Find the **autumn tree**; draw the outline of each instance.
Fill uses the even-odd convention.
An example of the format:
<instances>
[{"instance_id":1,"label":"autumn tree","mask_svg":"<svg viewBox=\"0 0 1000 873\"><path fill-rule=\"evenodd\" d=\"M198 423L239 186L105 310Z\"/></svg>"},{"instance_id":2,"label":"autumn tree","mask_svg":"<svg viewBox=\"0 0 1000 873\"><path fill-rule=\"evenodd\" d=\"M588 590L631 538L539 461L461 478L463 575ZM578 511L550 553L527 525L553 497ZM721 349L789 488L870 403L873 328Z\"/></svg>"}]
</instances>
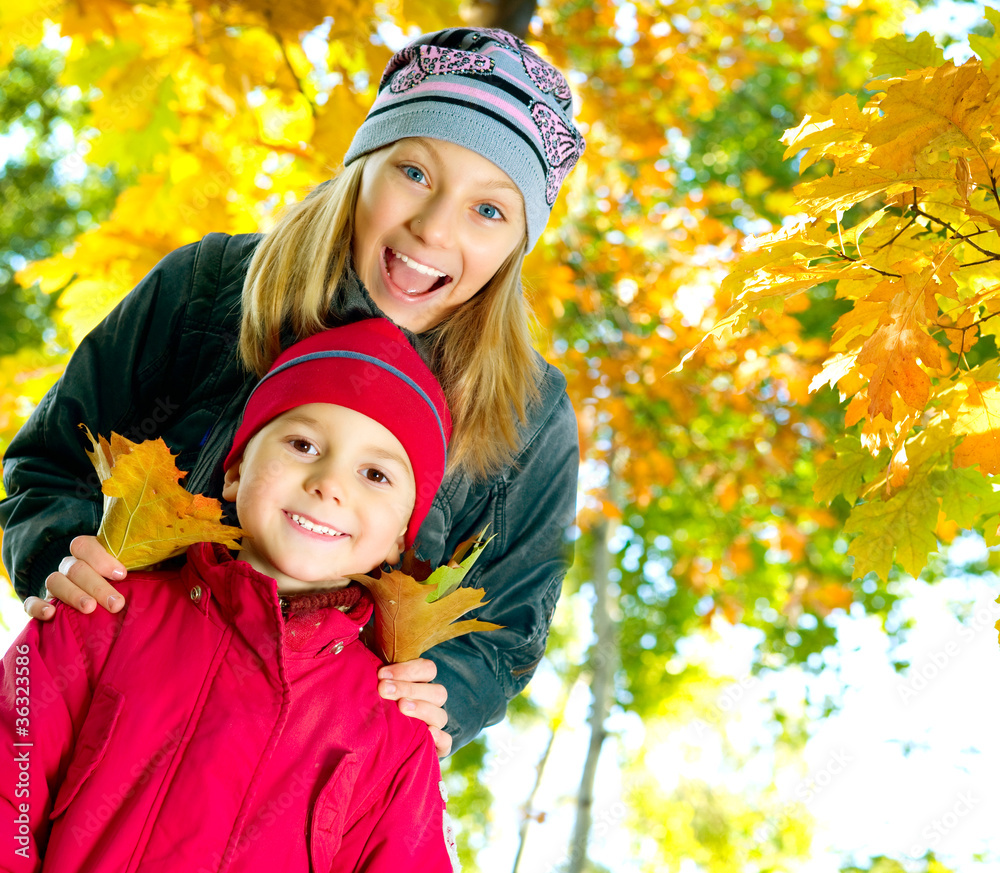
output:
<instances>
[{"instance_id":1,"label":"autumn tree","mask_svg":"<svg viewBox=\"0 0 1000 873\"><path fill-rule=\"evenodd\" d=\"M796 156L803 172L822 159L831 170L797 187L799 220L755 241L756 252L742 259L724 283L736 302L722 327L739 330L768 310L790 309L803 291L828 283L847 307L834 326L830 349L810 387L835 386L846 405L845 434L834 443L834 455L820 468L815 493L823 504L842 499L852 508L844 530L851 534L855 578L873 572L886 579L894 562L913 575L921 573L929 554L964 529L978 530L996 545L1000 506L993 483L1000 466L1000 380L994 316L1000 311L997 263L1000 258L1000 145L995 128L1000 115L996 37L973 36L969 43L978 55L958 66L945 60L929 35L910 41L901 36L877 42L871 96L861 106L853 93L840 97L823 112L808 115L786 135L787 157ZM1000 12L986 10L994 29L1000 22Z\"/></svg>"},{"instance_id":2,"label":"autumn tree","mask_svg":"<svg viewBox=\"0 0 1000 873\"><path fill-rule=\"evenodd\" d=\"M93 227L109 213L121 182L108 172L85 162L77 150L77 137L86 126L86 104L83 93L57 83L64 59L60 51L42 46L16 48L0 75L0 135L8 145L9 153L0 171L0 398L0 454L25 419L32 406L60 374L66 342L56 325L55 310L61 288L15 281L15 273L30 262L54 256L82 232Z\"/></svg>"}]
</instances>

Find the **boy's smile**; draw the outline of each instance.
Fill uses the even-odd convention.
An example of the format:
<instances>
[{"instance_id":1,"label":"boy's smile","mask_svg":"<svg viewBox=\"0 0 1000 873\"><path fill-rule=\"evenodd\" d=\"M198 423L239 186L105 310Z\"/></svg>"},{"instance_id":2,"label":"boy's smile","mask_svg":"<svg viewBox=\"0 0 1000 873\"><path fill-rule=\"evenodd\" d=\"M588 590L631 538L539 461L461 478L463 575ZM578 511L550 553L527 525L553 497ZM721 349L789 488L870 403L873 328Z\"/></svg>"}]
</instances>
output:
<instances>
[{"instance_id":1,"label":"boy's smile","mask_svg":"<svg viewBox=\"0 0 1000 873\"><path fill-rule=\"evenodd\" d=\"M277 580L279 591L288 592L345 585L347 575L366 573L386 561L397 561L402 537L414 505L415 493L414 477L405 451L395 436L381 424L354 410L325 403L315 403L297 407L273 419L250 440L240 462L227 470L223 497L236 502L240 523L247 534L239 557Z\"/></svg>"},{"instance_id":2,"label":"boy's smile","mask_svg":"<svg viewBox=\"0 0 1000 873\"><path fill-rule=\"evenodd\" d=\"M285 512L288 516L298 527L323 537L333 537L346 536L343 532L335 530L315 520L302 515Z\"/></svg>"}]
</instances>

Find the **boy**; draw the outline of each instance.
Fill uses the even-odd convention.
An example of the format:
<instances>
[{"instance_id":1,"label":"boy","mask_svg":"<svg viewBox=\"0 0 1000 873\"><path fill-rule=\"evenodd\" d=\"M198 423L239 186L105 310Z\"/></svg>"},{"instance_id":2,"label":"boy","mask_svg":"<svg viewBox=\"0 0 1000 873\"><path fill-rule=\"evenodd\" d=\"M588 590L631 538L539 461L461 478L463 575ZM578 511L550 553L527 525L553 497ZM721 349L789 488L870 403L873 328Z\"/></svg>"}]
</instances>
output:
<instances>
[{"instance_id":1,"label":"boy","mask_svg":"<svg viewBox=\"0 0 1000 873\"><path fill-rule=\"evenodd\" d=\"M224 497L235 502L245 536L236 559L221 545L192 546L181 568L129 574L126 611L85 616L63 607L52 624L30 623L4 658L0 680L3 733L9 739L0 797L6 832L4 869L71 871L372 871L451 871L455 847L446 833L438 760L425 724L407 718L376 692L378 660L358 639L373 609L367 591L344 578L397 559L416 534L443 476L451 421L441 388L402 333L385 319L372 319L314 335L286 349L252 393L226 463Z\"/></svg>"}]
</instances>

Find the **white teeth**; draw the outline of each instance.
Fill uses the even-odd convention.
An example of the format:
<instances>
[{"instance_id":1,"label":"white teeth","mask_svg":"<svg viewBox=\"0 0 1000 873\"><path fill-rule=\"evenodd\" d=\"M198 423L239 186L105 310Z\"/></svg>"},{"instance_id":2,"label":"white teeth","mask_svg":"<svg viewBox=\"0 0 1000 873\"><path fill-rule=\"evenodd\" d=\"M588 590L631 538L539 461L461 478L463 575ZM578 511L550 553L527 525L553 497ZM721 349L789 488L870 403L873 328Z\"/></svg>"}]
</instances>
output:
<instances>
[{"instance_id":1,"label":"white teeth","mask_svg":"<svg viewBox=\"0 0 1000 873\"><path fill-rule=\"evenodd\" d=\"M423 274L440 278L448 275L432 267L426 266L410 258L403 254L393 250L394 255L404 262L411 268Z\"/></svg>"},{"instance_id":2,"label":"white teeth","mask_svg":"<svg viewBox=\"0 0 1000 873\"><path fill-rule=\"evenodd\" d=\"M330 536L339 536L343 533L325 526L316 524L296 514L290 513L292 520L302 527L310 531Z\"/></svg>"}]
</instances>

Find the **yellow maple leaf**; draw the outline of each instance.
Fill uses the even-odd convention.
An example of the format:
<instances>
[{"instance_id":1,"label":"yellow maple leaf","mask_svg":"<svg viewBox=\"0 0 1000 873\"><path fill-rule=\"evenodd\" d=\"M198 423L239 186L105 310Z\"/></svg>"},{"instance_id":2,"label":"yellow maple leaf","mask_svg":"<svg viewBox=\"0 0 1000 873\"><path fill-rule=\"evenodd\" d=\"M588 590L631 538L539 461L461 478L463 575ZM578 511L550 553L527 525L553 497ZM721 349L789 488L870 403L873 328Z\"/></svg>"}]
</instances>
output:
<instances>
[{"instance_id":1,"label":"yellow maple leaf","mask_svg":"<svg viewBox=\"0 0 1000 873\"><path fill-rule=\"evenodd\" d=\"M875 476L879 467L878 461L855 440L842 438L834 443L835 456L825 461L818 469L813 491L815 499L819 502L830 505L837 495L843 495L848 501L854 501L864 493L866 486Z\"/></svg>"},{"instance_id":2,"label":"yellow maple leaf","mask_svg":"<svg viewBox=\"0 0 1000 873\"><path fill-rule=\"evenodd\" d=\"M201 542L219 542L230 548L238 548L237 539L244 534L241 529L221 523L222 509L219 500L187 492L179 483L184 474L177 469L173 455L162 439L134 443L113 431L110 442L101 436L96 440L85 425L81 425L93 447L87 453L101 480L104 497L104 510L97 538L128 569L145 567L183 553L189 545Z\"/></svg>"},{"instance_id":3,"label":"yellow maple leaf","mask_svg":"<svg viewBox=\"0 0 1000 873\"><path fill-rule=\"evenodd\" d=\"M407 553L400 568L387 573L350 576L369 589L375 602L375 643L383 659L390 664L415 659L436 644L471 632L497 630L504 626L476 620L455 621L472 609L482 605L484 590L458 587L462 579L481 553L485 543L472 548L478 538L459 544L451 562L429 574L429 565L416 561L411 551Z\"/></svg>"},{"instance_id":4,"label":"yellow maple leaf","mask_svg":"<svg viewBox=\"0 0 1000 873\"><path fill-rule=\"evenodd\" d=\"M964 437L954 452L954 462L957 467L971 467L978 466L981 472L988 475L1000 472L1000 387L997 383L972 380L965 384L965 394L956 411L953 428L955 434Z\"/></svg>"},{"instance_id":5,"label":"yellow maple leaf","mask_svg":"<svg viewBox=\"0 0 1000 873\"><path fill-rule=\"evenodd\" d=\"M883 113L881 123L872 126L865 138L873 147L870 160L874 166L905 173L918 167L917 154L928 148L939 150L947 146L986 151L985 141L994 139L989 121L997 95L991 91L990 82L978 59L974 58L957 68L950 61L939 67L894 83L888 89L879 107Z\"/></svg>"},{"instance_id":6,"label":"yellow maple leaf","mask_svg":"<svg viewBox=\"0 0 1000 873\"><path fill-rule=\"evenodd\" d=\"M800 173L833 150L858 150L853 144L861 139L868 126L870 113L866 113L859 109L854 95L844 95L832 103L829 118L806 115L798 127L787 130L780 140L788 145L783 156L787 159L806 149L800 160Z\"/></svg>"},{"instance_id":7,"label":"yellow maple leaf","mask_svg":"<svg viewBox=\"0 0 1000 873\"><path fill-rule=\"evenodd\" d=\"M954 186L954 171L946 161L933 165L921 165L920 169L899 170L895 168L885 168L872 164L860 164L839 170L833 174L795 186L795 192L803 201L802 205L814 215L823 215L843 211L876 195L882 194L888 198L901 194L909 195L915 186L927 191L944 186Z\"/></svg>"}]
</instances>

